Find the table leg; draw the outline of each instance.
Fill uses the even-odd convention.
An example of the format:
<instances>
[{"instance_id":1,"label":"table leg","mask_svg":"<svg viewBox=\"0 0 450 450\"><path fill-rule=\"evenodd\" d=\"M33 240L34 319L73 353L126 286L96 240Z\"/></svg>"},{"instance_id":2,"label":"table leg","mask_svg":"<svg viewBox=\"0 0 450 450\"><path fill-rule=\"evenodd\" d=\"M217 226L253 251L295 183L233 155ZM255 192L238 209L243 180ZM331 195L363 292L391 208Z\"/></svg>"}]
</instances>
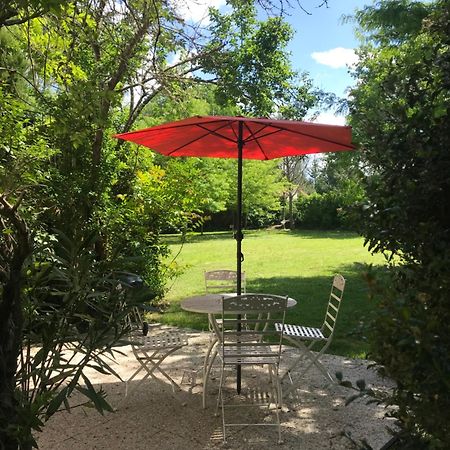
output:
<instances>
[{"instance_id":1,"label":"table leg","mask_svg":"<svg viewBox=\"0 0 450 450\"><path fill-rule=\"evenodd\" d=\"M241 366L239 363L236 367L237 374L236 385L237 383L236 389L237 387L237 393L240 394L241 392ZM237 318L238 322L237 327L238 334L241 330L241 324L240 319L241 321L241 315L238 315ZM238 339L237 345L241 344L240 343Z\"/></svg>"}]
</instances>

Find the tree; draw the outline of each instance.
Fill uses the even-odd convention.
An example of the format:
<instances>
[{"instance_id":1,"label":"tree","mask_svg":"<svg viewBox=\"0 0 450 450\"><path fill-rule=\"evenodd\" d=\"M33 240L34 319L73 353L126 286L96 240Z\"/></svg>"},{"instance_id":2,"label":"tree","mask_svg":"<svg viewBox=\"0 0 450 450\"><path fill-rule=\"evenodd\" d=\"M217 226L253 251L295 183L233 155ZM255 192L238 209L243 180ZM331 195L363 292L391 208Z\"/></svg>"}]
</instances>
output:
<instances>
[{"instance_id":1,"label":"tree","mask_svg":"<svg viewBox=\"0 0 450 450\"><path fill-rule=\"evenodd\" d=\"M37 208L40 186L47 182L50 175L45 163L56 154L40 132L41 122L30 117L22 102L9 93L0 90L1 105L0 116L1 147L0 158L2 191L0 195L0 322L0 440L3 449L30 448L34 445L32 430L39 430L45 421L63 405L67 406L68 398L75 389L87 398L86 403L91 403L101 411L110 408L104 399L104 392L91 386L83 372L89 364L104 372L114 373L102 356L111 353L111 346L119 341L125 331L124 316L133 304L123 289L117 289L121 284L112 274L111 267L101 265L93 259L89 241L83 240L74 245L60 234L50 234L40 222L41 211Z\"/></svg>"},{"instance_id":2,"label":"tree","mask_svg":"<svg viewBox=\"0 0 450 450\"><path fill-rule=\"evenodd\" d=\"M308 158L304 156L283 157L282 170L289 184L287 191L285 192L285 196L287 196L288 204L288 221L290 230L295 228L294 202L295 198L303 191L308 184L307 175ZM285 222L287 217L282 217Z\"/></svg>"},{"instance_id":3,"label":"tree","mask_svg":"<svg viewBox=\"0 0 450 450\"><path fill-rule=\"evenodd\" d=\"M359 85L352 91L351 120L365 163L365 184L368 200L363 209L360 224L370 250L385 253L389 262L389 280L379 284L375 291L379 295L380 308L372 330L372 355L384 368L385 372L398 383L388 402L397 406L392 414L400 420L403 432L399 448L449 448L450 385L449 334L445 331L450 318L449 297L450 218L448 198L450 161L448 152L450 136L448 132L450 87L449 16L448 1L438 1L430 3L403 1L383 1L358 13L357 18L363 32L367 32L367 40L359 51L360 61L356 70ZM372 288L376 282L370 278Z\"/></svg>"},{"instance_id":4,"label":"tree","mask_svg":"<svg viewBox=\"0 0 450 450\"><path fill-rule=\"evenodd\" d=\"M215 32L208 48L213 48L228 43L221 52L206 52L201 61L205 72L216 75L217 93L218 104L229 105L238 105L241 114L259 117L268 117L275 114L289 119L300 114L305 115L306 111L318 101L313 91L312 84L307 75L298 73L293 70L289 61L286 47L293 34L292 28L280 17L269 17L265 22L256 20L256 8L250 3L245 3L229 16L222 15L216 10L212 11L212 28Z\"/></svg>"}]
</instances>

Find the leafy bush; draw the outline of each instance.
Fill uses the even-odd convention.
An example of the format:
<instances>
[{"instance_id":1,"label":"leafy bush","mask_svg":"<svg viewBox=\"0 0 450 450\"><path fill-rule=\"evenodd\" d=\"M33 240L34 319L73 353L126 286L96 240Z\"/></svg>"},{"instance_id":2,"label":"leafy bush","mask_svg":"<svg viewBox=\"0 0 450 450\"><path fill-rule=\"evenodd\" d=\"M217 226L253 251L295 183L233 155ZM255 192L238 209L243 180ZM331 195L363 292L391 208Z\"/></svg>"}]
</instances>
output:
<instances>
[{"instance_id":1,"label":"leafy bush","mask_svg":"<svg viewBox=\"0 0 450 450\"><path fill-rule=\"evenodd\" d=\"M361 212L360 228L371 251L384 253L388 257L390 277L388 282L381 283L369 278L371 287L380 300L380 307L372 328L372 356L383 366L384 372L396 381L397 387L388 402L397 408L394 412L401 427L401 442L397 448L424 449L450 449L450 337L447 331L450 317L450 219L448 204L450 162L449 153L450 144L448 99L450 94L448 33L450 18L447 0L428 3L387 1L365 10L358 18L370 38L361 51L357 73L360 78L358 86L352 93L352 124L362 149L366 171L366 189L368 200Z\"/></svg>"},{"instance_id":2,"label":"leafy bush","mask_svg":"<svg viewBox=\"0 0 450 450\"><path fill-rule=\"evenodd\" d=\"M251 211L246 218L245 228L252 229L258 229L265 228L278 222L277 217L280 213L277 211L265 211L262 210L258 211Z\"/></svg>"},{"instance_id":3,"label":"leafy bush","mask_svg":"<svg viewBox=\"0 0 450 450\"><path fill-rule=\"evenodd\" d=\"M404 434L408 434L409 438L402 437L405 443L409 441L410 448L427 448L440 449L449 448L450 407L450 336L446 325L450 320L450 309L448 305L448 293L450 289L450 273L445 273L438 267L444 262L437 259L435 268L423 267L414 264L401 266L390 271L389 289L385 288L385 279L383 284L372 280L372 292L377 293L379 298L379 311L373 323L370 336L371 356L384 367L385 372L397 382L397 387L388 401L389 404L398 406L390 414L399 419Z\"/></svg>"},{"instance_id":4,"label":"leafy bush","mask_svg":"<svg viewBox=\"0 0 450 450\"><path fill-rule=\"evenodd\" d=\"M337 196L332 193L321 194L315 193L305 197L300 197L297 203L297 214L296 223L303 227L329 229L339 228L341 224L338 217L338 212L339 204Z\"/></svg>"},{"instance_id":5,"label":"leafy bush","mask_svg":"<svg viewBox=\"0 0 450 450\"><path fill-rule=\"evenodd\" d=\"M297 211L296 223L303 227L325 229L345 228L350 229L355 228L352 216L352 206L364 198L364 193L361 187L351 180L347 180L337 188L321 194L315 193L305 197L300 197L296 205Z\"/></svg>"},{"instance_id":6,"label":"leafy bush","mask_svg":"<svg viewBox=\"0 0 450 450\"><path fill-rule=\"evenodd\" d=\"M14 317L12 329L18 342L17 369L13 374L13 397L7 408L0 410L0 438L7 448L30 448L36 445L33 436L33 431L40 431L47 420L58 411L72 407L70 396L77 391L84 399L78 403L95 407L99 412L113 411L106 399L106 392L93 386L84 370L89 367L105 374L116 374L110 363L116 352L113 346L121 344L128 329L125 318L133 307L141 305L143 298L148 299L148 292L133 288L124 278L124 274L117 274L109 264L96 262L92 251L93 237L75 243L61 234L52 241L41 241L41 248L35 250L36 259L30 260L23 270L23 286L21 290L21 319ZM3 400L2 407L6 405L6 395Z\"/></svg>"}]
</instances>

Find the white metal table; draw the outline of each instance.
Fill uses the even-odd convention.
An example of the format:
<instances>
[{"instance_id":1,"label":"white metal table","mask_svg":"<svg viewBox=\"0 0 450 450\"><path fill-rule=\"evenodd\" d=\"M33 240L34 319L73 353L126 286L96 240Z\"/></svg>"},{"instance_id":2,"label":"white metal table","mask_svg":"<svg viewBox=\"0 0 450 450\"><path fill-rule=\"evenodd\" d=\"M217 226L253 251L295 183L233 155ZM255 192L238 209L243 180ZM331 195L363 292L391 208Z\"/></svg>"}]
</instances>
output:
<instances>
[{"instance_id":1,"label":"white metal table","mask_svg":"<svg viewBox=\"0 0 450 450\"><path fill-rule=\"evenodd\" d=\"M214 332L215 337L211 341L208 347L204 362L203 371L203 408L206 408L206 399L207 385L210 372L217 353L217 346L220 336L220 329L216 320L215 315L222 313L222 297L232 297L238 295L234 293L218 293L216 294L208 294L195 296L187 298L181 301L180 305L183 310L191 312L207 314L209 322ZM289 308L294 307L298 302L294 299L289 297L287 307ZM251 293L245 293L251 295Z\"/></svg>"}]
</instances>

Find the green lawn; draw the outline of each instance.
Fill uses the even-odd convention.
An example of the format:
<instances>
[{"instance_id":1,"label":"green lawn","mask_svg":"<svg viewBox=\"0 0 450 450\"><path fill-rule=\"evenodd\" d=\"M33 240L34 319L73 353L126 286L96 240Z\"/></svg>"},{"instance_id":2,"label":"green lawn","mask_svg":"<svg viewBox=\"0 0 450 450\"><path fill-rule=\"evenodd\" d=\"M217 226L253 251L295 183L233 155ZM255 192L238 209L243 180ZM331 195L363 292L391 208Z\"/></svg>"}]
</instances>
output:
<instances>
[{"instance_id":1,"label":"green lawn","mask_svg":"<svg viewBox=\"0 0 450 450\"><path fill-rule=\"evenodd\" d=\"M320 326L324 315L332 279L334 273L341 273L347 281L344 297L333 343L329 351L336 354L358 357L364 357L367 347L360 337L354 334L374 307L368 299L366 286L361 276L361 263L383 264L383 257L370 255L363 246L363 239L355 234L348 232L304 231L300 232L280 231L246 231L242 247L245 258L243 266L247 279L247 292L263 292L290 296L298 301L297 306L288 310L286 322ZM165 299L171 306L161 319L165 322L198 329L208 329L206 315L183 312L180 308L179 303L180 299L204 292L203 272L207 270L220 269L235 269L236 248L235 242L230 233L201 234L190 235L175 262L185 268L184 273L172 283ZM177 253L181 246L178 236L168 236L167 240L173 253Z\"/></svg>"}]
</instances>

